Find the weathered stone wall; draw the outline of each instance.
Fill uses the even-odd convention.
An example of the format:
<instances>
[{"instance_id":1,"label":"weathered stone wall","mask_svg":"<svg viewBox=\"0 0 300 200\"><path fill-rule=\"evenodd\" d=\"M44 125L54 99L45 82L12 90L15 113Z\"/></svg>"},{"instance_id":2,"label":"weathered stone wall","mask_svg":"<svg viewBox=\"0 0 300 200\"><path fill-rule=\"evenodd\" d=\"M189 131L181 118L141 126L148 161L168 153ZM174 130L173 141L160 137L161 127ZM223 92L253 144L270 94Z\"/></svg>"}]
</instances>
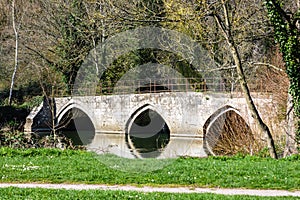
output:
<instances>
[{"instance_id":1,"label":"weathered stone wall","mask_svg":"<svg viewBox=\"0 0 300 200\"><path fill-rule=\"evenodd\" d=\"M226 94L221 94L189 92L183 92L181 93L160 93L138 94L119 95L107 96L95 96L64 98L56 98L57 112L58 122L66 112L72 108L79 108L89 116L93 122L96 130L99 132L108 132L125 131L125 127L127 122L133 113L144 106L148 106L160 114L165 120L169 126L173 134L177 134L202 133L202 127L208 118L219 109L227 105L228 105L236 109L249 125L253 124L253 120L248 110L244 98L231 98ZM263 118L270 118L272 115L269 110L264 109L272 104L272 99L256 98L254 100Z\"/></svg>"}]
</instances>

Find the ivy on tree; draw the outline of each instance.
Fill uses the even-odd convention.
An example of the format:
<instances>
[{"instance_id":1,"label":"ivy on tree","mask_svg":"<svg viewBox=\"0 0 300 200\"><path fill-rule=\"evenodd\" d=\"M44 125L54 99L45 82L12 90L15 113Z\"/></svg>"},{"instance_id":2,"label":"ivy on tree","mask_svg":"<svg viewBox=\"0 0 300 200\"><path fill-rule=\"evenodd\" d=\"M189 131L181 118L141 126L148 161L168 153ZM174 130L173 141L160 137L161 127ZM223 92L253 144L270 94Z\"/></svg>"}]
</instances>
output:
<instances>
[{"instance_id":1,"label":"ivy on tree","mask_svg":"<svg viewBox=\"0 0 300 200\"><path fill-rule=\"evenodd\" d=\"M277 0L269 0L264 2L268 11L268 15L274 29L274 36L276 41L279 45L281 50L286 67L286 72L288 76L290 81L290 85L289 92L293 98L294 109L294 113L297 118L297 122L296 141L299 147L300 141L300 80L300 44L299 40L300 32L296 24L300 22L300 8L294 14L285 12L282 7L281 1Z\"/></svg>"}]
</instances>

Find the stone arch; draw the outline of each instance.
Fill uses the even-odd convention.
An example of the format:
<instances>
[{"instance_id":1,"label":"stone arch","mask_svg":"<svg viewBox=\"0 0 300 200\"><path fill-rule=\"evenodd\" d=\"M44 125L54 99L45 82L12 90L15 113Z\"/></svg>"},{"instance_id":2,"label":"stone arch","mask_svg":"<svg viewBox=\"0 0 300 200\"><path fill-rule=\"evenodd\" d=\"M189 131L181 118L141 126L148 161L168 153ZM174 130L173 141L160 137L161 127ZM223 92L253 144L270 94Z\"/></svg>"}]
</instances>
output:
<instances>
[{"instance_id":1,"label":"stone arch","mask_svg":"<svg viewBox=\"0 0 300 200\"><path fill-rule=\"evenodd\" d=\"M94 126L94 128L96 124L92 115L91 114L93 113L88 112L85 108L71 100L71 101L67 102L69 103L65 105L60 109L59 110L56 114L56 122L59 123L61 122L63 116L68 112L73 109L78 109L85 113L90 119L92 122Z\"/></svg>"},{"instance_id":2,"label":"stone arch","mask_svg":"<svg viewBox=\"0 0 300 200\"><path fill-rule=\"evenodd\" d=\"M75 102L70 102L70 103L63 107L58 114L56 119L59 133L66 136L66 137L71 139L75 145L87 145L91 143L94 138L95 134L95 124L93 120L94 120L84 108L83 109L80 105L73 103Z\"/></svg>"},{"instance_id":3,"label":"stone arch","mask_svg":"<svg viewBox=\"0 0 300 200\"><path fill-rule=\"evenodd\" d=\"M153 106L149 104L145 104L132 113L126 124L125 131L125 141L128 147L132 151L133 155L139 158L153 158L158 157L168 144L170 140L170 130L168 124L165 119L157 109Z\"/></svg>"},{"instance_id":4,"label":"stone arch","mask_svg":"<svg viewBox=\"0 0 300 200\"><path fill-rule=\"evenodd\" d=\"M253 148L254 142L254 138L251 130L249 126L238 110L228 105L227 105L219 109L208 118L205 123L203 127L204 144L204 149L208 155L233 155L237 153L251 154Z\"/></svg>"}]
</instances>

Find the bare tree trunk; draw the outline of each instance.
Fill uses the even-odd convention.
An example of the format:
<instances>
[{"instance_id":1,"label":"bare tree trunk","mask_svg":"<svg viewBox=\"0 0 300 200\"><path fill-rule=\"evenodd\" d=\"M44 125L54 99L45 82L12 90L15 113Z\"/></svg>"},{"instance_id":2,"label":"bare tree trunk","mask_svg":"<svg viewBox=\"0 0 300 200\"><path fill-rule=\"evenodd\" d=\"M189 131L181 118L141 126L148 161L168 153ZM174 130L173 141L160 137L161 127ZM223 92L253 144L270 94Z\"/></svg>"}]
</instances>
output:
<instances>
[{"instance_id":1,"label":"bare tree trunk","mask_svg":"<svg viewBox=\"0 0 300 200\"><path fill-rule=\"evenodd\" d=\"M14 65L14 69L11 80L11 84L9 94L8 100L8 104L11 105L12 103L12 93L17 70L18 68L18 38L19 40L18 33L18 28L16 27L15 10L15 0L12 0L12 24L15 37L15 50Z\"/></svg>"},{"instance_id":2,"label":"bare tree trunk","mask_svg":"<svg viewBox=\"0 0 300 200\"><path fill-rule=\"evenodd\" d=\"M267 143L269 151L271 157L277 159L277 153L276 153L274 141L270 131L268 127L263 121L260 116L251 96L246 80L243 70L241 61L237 50L234 44L229 41L228 41L231 51L231 53L235 62L238 75L240 84L249 109L253 118L254 118L260 130L265 136Z\"/></svg>"},{"instance_id":3,"label":"bare tree trunk","mask_svg":"<svg viewBox=\"0 0 300 200\"><path fill-rule=\"evenodd\" d=\"M215 14L214 13L214 17L218 25L221 29L226 40L229 46L230 50L231 53L235 63L238 76L242 91L243 91L244 97L246 99L247 105L250 111L252 116L257 124L261 132L264 134L267 141L267 144L269 151L271 157L277 159L277 154L275 148L274 140L273 139L270 131L268 127L263 121L261 118L250 94L250 91L248 87L245 75L243 70L242 63L239 53L234 41L231 31L231 25L229 19L227 6L225 1L222 1L223 7L224 17L224 22L219 15Z\"/></svg>"},{"instance_id":4,"label":"bare tree trunk","mask_svg":"<svg viewBox=\"0 0 300 200\"><path fill-rule=\"evenodd\" d=\"M293 102L293 98L289 93L288 95L287 105L286 122L287 126L286 131L286 144L284 153L284 157L294 154L298 153L297 148L296 135L295 122L294 115Z\"/></svg>"},{"instance_id":5,"label":"bare tree trunk","mask_svg":"<svg viewBox=\"0 0 300 200\"><path fill-rule=\"evenodd\" d=\"M51 91L51 98L50 96L51 100L49 101L48 99L48 103L50 107L51 115L51 127L54 140L55 142L57 137L56 130L56 111L55 106L54 91L54 86L52 86Z\"/></svg>"}]
</instances>

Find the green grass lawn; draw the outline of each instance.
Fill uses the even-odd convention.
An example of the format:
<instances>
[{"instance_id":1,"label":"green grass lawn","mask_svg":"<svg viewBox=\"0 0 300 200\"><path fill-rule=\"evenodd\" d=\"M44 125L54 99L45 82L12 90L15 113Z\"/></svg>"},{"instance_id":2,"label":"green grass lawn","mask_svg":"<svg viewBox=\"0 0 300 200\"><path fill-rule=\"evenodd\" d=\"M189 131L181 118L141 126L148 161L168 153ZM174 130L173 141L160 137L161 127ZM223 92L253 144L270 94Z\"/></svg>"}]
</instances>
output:
<instances>
[{"instance_id":1,"label":"green grass lawn","mask_svg":"<svg viewBox=\"0 0 300 200\"><path fill-rule=\"evenodd\" d=\"M200 158L181 158L174 160L162 168L155 171L145 172L141 169L136 169L136 173L123 171L117 170L123 167L128 169L130 165L146 169L151 165L159 165L161 161L150 160L149 162L145 161L135 166L135 160L128 160L107 156L97 158L93 153L82 151L47 149L40 149L16 150L5 148L0 148L0 182L18 182L65 183L115 184L150 185L158 186L163 185L173 186L208 187L241 188L280 189L294 190L295 189L300 189L300 157L296 156L286 159L275 160L270 158L248 157L213 157L198 159ZM113 166L109 167L101 162L101 159L105 160L110 159L117 163Z\"/></svg>"},{"instance_id":2,"label":"green grass lawn","mask_svg":"<svg viewBox=\"0 0 300 200\"><path fill-rule=\"evenodd\" d=\"M139 192L117 191L89 190L85 190L79 191L72 190L40 189L26 189L10 187L11 188L4 188L0 189L0 197L2 200L11 199L49 199L53 200L82 199L99 199L112 200L119 199L117 200L142 199L162 199L166 200L170 199L174 200L178 199L179 200L185 199L186 200L192 199L207 200L207 199L214 200L218 200L222 199L227 200L249 200L256 199L254 200L285 199L297 199L297 197L268 197L246 196L230 196L211 194L207 193L201 194L185 194L163 193L145 193Z\"/></svg>"}]
</instances>

